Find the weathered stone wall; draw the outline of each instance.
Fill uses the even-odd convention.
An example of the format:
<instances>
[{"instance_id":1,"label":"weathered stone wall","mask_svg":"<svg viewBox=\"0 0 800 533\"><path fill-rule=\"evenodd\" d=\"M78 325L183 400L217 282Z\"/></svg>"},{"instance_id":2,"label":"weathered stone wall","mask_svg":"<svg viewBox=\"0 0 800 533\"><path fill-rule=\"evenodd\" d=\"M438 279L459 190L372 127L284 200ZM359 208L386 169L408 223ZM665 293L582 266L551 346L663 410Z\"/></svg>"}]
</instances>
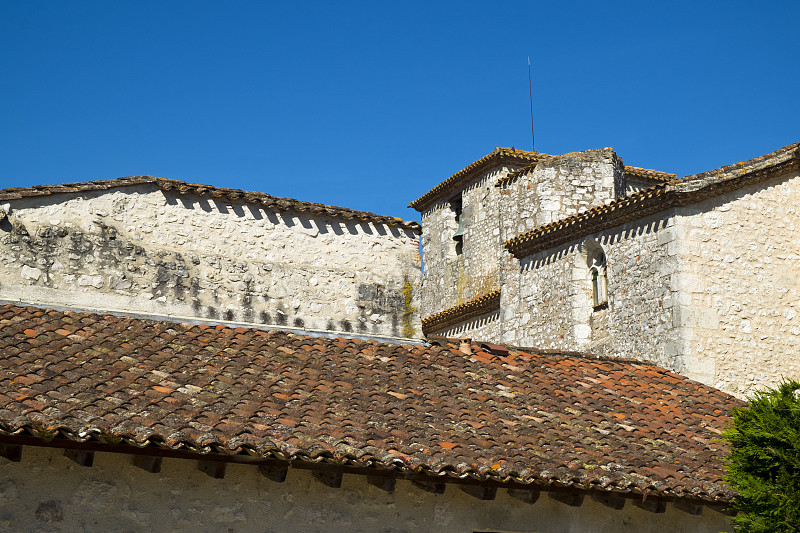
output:
<instances>
[{"instance_id":1,"label":"weathered stone wall","mask_svg":"<svg viewBox=\"0 0 800 533\"><path fill-rule=\"evenodd\" d=\"M316 481L308 470L290 469L285 483L276 483L259 474L257 466L230 464L223 479L213 479L197 469L194 460L164 459L161 473L151 474L132 465L130 456L96 452L93 467L81 467L64 457L60 450L25 447L21 463L12 463L0 458L0 531L16 532L80 531L84 532L219 531L231 533L257 532L262 533L410 532L429 531L461 533L479 530L551 533L636 531L646 533L674 532L714 533L731 530L727 517L706 508L700 516L693 516L668 505L665 514L652 514L627 502L622 510L612 510L586 497L581 507L571 507L542 495L534 505L523 503L499 489L495 500L481 501L448 484L444 494L436 495L418 489L408 481L398 480L394 494L367 484L365 476L345 475L340 489L331 489Z\"/></svg>"},{"instance_id":2,"label":"weathered stone wall","mask_svg":"<svg viewBox=\"0 0 800 533\"><path fill-rule=\"evenodd\" d=\"M503 294L508 307L505 316L503 342L509 342L513 339L517 339L519 345L547 349L577 350L579 347L575 340L573 332L574 327L571 317L569 286L568 282L576 252L572 245L551 254L537 254L523 259L517 266L516 279L509 277L503 287Z\"/></svg>"},{"instance_id":3,"label":"weathered stone wall","mask_svg":"<svg viewBox=\"0 0 800 533\"><path fill-rule=\"evenodd\" d=\"M422 246L425 268L423 275L423 285L421 311L423 318L499 288L498 266L500 254L504 252L500 246L500 224L498 219L497 190L494 186L497 179L508 174L512 167L498 167L483 174L459 193L445 201L438 202L422 214L423 235ZM463 228L462 253L458 254L453 236L457 228L456 214L452 207L451 200L461 198Z\"/></svg>"},{"instance_id":4,"label":"weathered stone wall","mask_svg":"<svg viewBox=\"0 0 800 533\"><path fill-rule=\"evenodd\" d=\"M505 281L506 272L514 270L513 261L502 245L506 240L537 227L611 201L625 191L625 176L623 163L610 148L572 153L541 160L533 170L508 182L501 187L494 187L497 180L508 175L515 167L498 167L479 176L458 194L436 204L422 215L423 233L422 244L425 267L421 315L426 317L492 291L516 279L519 274L511 272L510 281ZM504 313L493 327L465 324L456 328L462 335L482 339L487 335L497 336L508 329L500 324L506 319ZM457 228L456 215L451 206L454 198L461 198L463 229L463 245L461 254L456 253L456 244L452 237Z\"/></svg>"},{"instance_id":5,"label":"weathered stone wall","mask_svg":"<svg viewBox=\"0 0 800 533\"><path fill-rule=\"evenodd\" d=\"M15 200L7 205L9 214L0 224L0 298L53 305L266 324L294 328L399 337L421 336L418 312L419 265L416 233L396 226L311 217L307 213L271 210L244 203L226 203L206 197L174 194L149 184L97 192Z\"/></svg>"},{"instance_id":6,"label":"weathered stone wall","mask_svg":"<svg viewBox=\"0 0 800 533\"><path fill-rule=\"evenodd\" d=\"M677 302L680 285L678 252L675 241L674 217L664 214L610 229L522 259L514 277L510 271L503 286L504 317L502 334L495 340L540 348L586 351L600 355L615 356L649 361L678 371L685 370L677 326L674 322L673 309ZM591 246L602 248L606 258L608 306L595 309L593 305L592 286L586 250Z\"/></svg>"},{"instance_id":7,"label":"weathered stone wall","mask_svg":"<svg viewBox=\"0 0 800 533\"><path fill-rule=\"evenodd\" d=\"M605 248L608 260L608 341L600 345L591 346L592 351L601 355L612 355L648 361L681 372L681 363L678 359L677 333L673 318L674 306L678 298L679 266L673 231L674 217L667 213L607 230L593 238ZM591 303L591 291L585 300ZM592 319L597 316L598 312L592 312Z\"/></svg>"},{"instance_id":8,"label":"weathered stone wall","mask_svg":"<svg viewBox=\"0 0 800 533\"><path fill-rule=\"evenodd\" d=\"M740 397L753 390L776 385L783 376L800 380L800 321L800 175L795 172L760 184L752 185L680 209L676 225L681 262L685 264L676 324L681 328L686 366L704 382Z\"/></svg>"},{"instance_id":9,"label":"weathered stone wall","mask_svg":"<svg viewBox=\"0 0 800 533\"><path fill-rule=\"evenodd\" d=\"M625 188L624 165L612 150L608 149L592 150L556 156L538 162L533 170L507 182L500 189L499 205L501 220L501 243L544 225L607 203L624 194Z\"/></svg>"}]
</instances>

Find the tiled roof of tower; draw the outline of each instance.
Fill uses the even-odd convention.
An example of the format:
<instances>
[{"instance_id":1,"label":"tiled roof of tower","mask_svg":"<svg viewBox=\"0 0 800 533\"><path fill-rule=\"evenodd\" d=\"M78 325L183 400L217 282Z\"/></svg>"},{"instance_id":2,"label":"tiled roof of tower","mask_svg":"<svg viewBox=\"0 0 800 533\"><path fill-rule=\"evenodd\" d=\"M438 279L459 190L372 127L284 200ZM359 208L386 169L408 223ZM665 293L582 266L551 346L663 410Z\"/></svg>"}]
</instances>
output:
<instances>
[{"instance_id":1,"label":"tiled roof of tower","mask_svg":"<svg viewBox=\"0 0 800 533\"><path fill-rule=\"evenodd\" d=\"M458 345L416 346L301 336L285 332L171 323L114 316L7 306L0 306L0 435L66 439L77 442L160 446L164 448L338 464L492 482L611 491L630 494L686 497L706 502L727 501L733 494L722 482L720 430L729 422L728 411L742 402L719 391L649 364L539 353L529 350L473 345L470 354L459 351Z\"/></svg>"},{"instance_id":2,"label":"tiled roof of tower","mask_svg":"<svg viewBox=\"0 0 800 533\"><path fill-rule=\"evenodd\" d=\"M666 172L625 165L624 169L626 174L649 180L656 183L667 182L677 179L677 175Z\"/></svg>"},{"instance_id":3,"label":"tiled roof of tower","mask_svg":"<svg viewBox=\"0 0 800 533\"><path fill-rule=\"evenodd\" d=\"M495 290L495 291L477 296L464 303L451 307L433 315L423 318L422 323L423 334L427 335L432 332L444 329L452 325L460 323L475 317L491 312L500 308L501 298L501 290Z\"/></svg>"},{"instance_id":4,"label":"tiled roof of tower","mask_svg":"<svg viewBox=\"0 0 800 533\"><path fill-rule=\"evenodd\" d=\"M499 165L508 164L522 167L497 180L495 185L499 185L532 169L538 161L552 159L559 156L510 148L497 147L492 152L463 168L420 197L410 203L409 207L421 212L426 210L437 201L445 199L470 182L480 173ZM625 172L634 176L651 181L655 184L670 181L676 178L674 174L636 167L625 166ZM566 156L570 154L562 154Z\"/></svg>"},{"instance_id":5,"label":"tiled roof of tower","mask_svg":"<svg viewBox=\"0 0 800 533\"><path fill-rule=\"evenodd\" d=\"M445 198L471 181L476 174L498 165L505 164L513 164L519 166L523 166L548 155L511 148L496 147L492 152L465 167L448 178L420 197L410 203L409 207L421 212L425 210L438 200Z\"/></svg>"},{"instance_id":6,"label":"tiled roof of tower","mask_svg":"<svg viewBox=\"0 0 800 533\"><path fill-rule=\"evenodd\" d=\"M50 195L99 191L144 184L154 184L162 190L174 191L179 194L193 194L218 198L228 201L240 201L282 211L292 210L348 220L365 221L401 227L419 232L421 227L414 221L405 221L399 218L380 215L368 212L287 198L275 197L265 193L188 183L183 181L145 176L131 176L110 180L102 180L51 185L40 185L24 188L9 188L0 190L0 201Z\"/></svg>"},{"instance_id":7,"label":"tiled roof of tower","mask_svg":"<svg viewBox=\"0 0 800 533\"><path fill-rule=\"evenodd\" d=\"M537 228L507 241L503 246L518 259L580 237L634 220L643 218L676 206L689 204L800 169L800 143L794 143L768 154L706 172L659 184L633 194Z\"/></svg>"}]
</instances>

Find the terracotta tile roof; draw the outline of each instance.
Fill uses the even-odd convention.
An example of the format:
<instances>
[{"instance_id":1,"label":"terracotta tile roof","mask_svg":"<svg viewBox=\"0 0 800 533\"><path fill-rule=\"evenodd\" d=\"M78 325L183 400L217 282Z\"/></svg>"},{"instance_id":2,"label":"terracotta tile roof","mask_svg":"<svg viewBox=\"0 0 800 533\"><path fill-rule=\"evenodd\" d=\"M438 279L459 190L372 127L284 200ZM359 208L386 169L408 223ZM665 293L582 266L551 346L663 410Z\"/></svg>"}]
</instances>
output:
<instances>
[{"instance_id":1,"label":"terracotta tile roof","mask_svg":"<svg viewBox=\"0 0 800 533\"><path fill-rule=\"evenodd\" d=\"M91 444L154 445L169 449L343 465L500 483L613 491L637 495L680 496L708 502L725 501L733 494L722 482L720 431L729 421L728 411L743 403L719 391L649 364L537 353L520 349L473 345L469 355L459 351L458 345L416 346L302 336L284 332L159 322L115 316L0 305L0 434L6 438L66 439Z\"/></svg>"},{"instance_id":2,"label":"terracotta tile roof","mask_svg":"<svg viewBox=\"0 0 800 533\"><path fill-rule=\"evenodd\" d=\"M45 196L57 194L89 192L143 184L154 184L162 190L170 190L182 194L194 194L212 197L230 201L239 201L258 204L266 208L281 210L292 210L348 220L366 221L405 228L418 232L422 231L416 221L405 221L399 218L380 215L368 212L317 203L299 201L294 199L275 197L265 193L218 187L208 185L192 184L177 180L158 178L150 176L132 176L109 180L103 180L55 185L40 185L24 188L10 188L0 190L0 201L14 200L28 197Z\"/></svg>"},{"instance_id":3,"label":"terracotta tile roof","mask_svg":"<svg viewBox=\"0 0 800 533\"><path fill-rule=\"evenodd\" d=\"M420 197L410 203L409 207L413 208L420 212L425 211L437 201L445 199L470 182L479 174L497 166L508 164L512 165L523 166L548 155L511 148L496 147L492 152L465 167L448 178Z\"/></svg>"},{"instance_id":4,"label":"terracotta tile roof","mask_svg":"<svg viewBox=\"0 0 800 533\"><path fill-rule=\"evenodd\" d=\"M756 183L797 170L800 166L800 143L795 143L763 156L703 173L689 176L673 181L662 183L603 205L540 227L507 241L503 246L517 258L525 257L580 237L648 216L679 205L688 205L747 185Z\"/></svg>"},{"instance_id":5,"label":"terracotta tile roof","mask_svg":"<svg viewBox=\"0 0 800 533\"><path fill-rule=\"evenodd\" d=\"M668 182L677 179L677 175L670 173L649 169L631 166L625 166L624 168L627 175L636 177L652 181L656 183Z\"/></svg>"},{"instance_id":6,"label":"terracotta tile roof","mask_svg":"<svg viewBox=\"0 0 800 533\"><path fill-rule=\"evenodd\" d=\"M468 301L423 319L422 324L423 334L428 334L468 320L477 316L491 312L500 308L501 298L501 291L497 290L490 293L477 296Z\"/></svg>"},{"instance_id":7,"label":"terracotta tile roof","mask_svg":"<svg viewBox=\"0 0 800 533\"><path fill-rule=\"evenodd\" d=\"M498 186L530 170L539 160L549 160L570 155L564 154L557 156L511 148L496 147L494 151L467 166L454 174L420 197L410 203L409 207L413 208L420 212L427 210L437 201L444 200L476 178L479 174L499 165L511 165L523 167L500 179L494 184ZM674 179L676 175L663 172L635 167L624 166L626 173L658 183Z\"/></svg>"}]
</instances>

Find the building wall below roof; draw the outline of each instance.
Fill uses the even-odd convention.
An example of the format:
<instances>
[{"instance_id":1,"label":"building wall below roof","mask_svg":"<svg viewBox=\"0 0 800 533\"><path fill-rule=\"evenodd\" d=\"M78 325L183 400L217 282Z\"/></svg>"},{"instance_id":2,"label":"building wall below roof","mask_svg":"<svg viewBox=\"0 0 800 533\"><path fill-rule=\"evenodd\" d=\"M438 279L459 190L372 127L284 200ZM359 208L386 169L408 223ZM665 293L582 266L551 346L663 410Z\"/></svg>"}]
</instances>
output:
<instances>
[{"instance_id":1,"label":"building wall below roof","mask_svg":"<svg viewBox=\"0 0 800 533\"><path fill-rule=\"evenodd\" d=\"M10 201L9 215L0 222L0 299L92 309L147 313L162 316L191 317L396 337L420 337L418 294L420 281L417 235L412 230L369 222L343 221L296 212L267 209L251 204L221 202L211 198L158 190L153 184L97 192Z\"/></svg>"},{"instance_id":2,"label":"building wall below roof","mask_svg":"<svg viewBox=\"0 0 800 533\"><path fill-rule=\"evenodd\" d=\"M393 494L368 484L364 475L344 475L341 488L330 488L316 481L309 470L289 469L285 483L274 482L261 475L256 465L228 464L224 479L214 479L197 469L195 460L164 459L160 473L150 473L134 466L129 455L96 452L93 467L78 466L56 449L25 447L21 462L13 463L0 458L0 529L8 531L202 531L306 533L431 531L461 533L479 530L550 533L583 532L616 533L620 531L716 533L730 530L728 518L708 508L696 517L668 505L665 514L650 513L627 502L622 510L612 510L586 497L581 507L571 507L543 495L533 504L523 503L499 488L496 500L478 500L450 484L442 495L425 492L408 481L398 480Z\"/></svg>"},{"instance_id":3,"label":"building wall below roof","mask_svg":"<svg viewBox=\"0 0 800 533\"><path fill-rule=\"evenodd\" d=\"M800 220L800 172L792 173L760 184L750 185L680 209L674 230L684 274L681 284L681 297L676 306L676 322L682 329L686 366L690 373L703 377L703 382L740 397L753 390L775 385L783 377L800 378L800 360L797 347L800 343Z\"/></svg>"},{"instance_id":4,"label":"building wall below roof","mask_svg":"<svg viewBox=\"0 0 800 533\"><path fill-rule=\"evenodd\" d=\"M469 328L469 323L452 327L466 337L546 349L585 351L596 354L648 361L684 374L687 370L680 333L673 315L680 296L680 268L675 240L674 216L665 213L600 232L524 258L513 267L503 270L501 317L495 330ZM594 308L591 275L587 258L592 247L602 249L606 258L608 305ZM696 379L708 376L688 374Z\"/></svg>"}]
</instances>

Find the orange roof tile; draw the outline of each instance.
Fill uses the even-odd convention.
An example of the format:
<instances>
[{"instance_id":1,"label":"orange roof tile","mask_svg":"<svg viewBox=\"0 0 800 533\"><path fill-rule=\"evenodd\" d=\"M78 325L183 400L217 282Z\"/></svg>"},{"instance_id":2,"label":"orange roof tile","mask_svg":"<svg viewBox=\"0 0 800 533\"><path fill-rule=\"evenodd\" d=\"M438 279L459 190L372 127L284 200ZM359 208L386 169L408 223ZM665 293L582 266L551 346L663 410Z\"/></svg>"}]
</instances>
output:
<instances>
[{"instance_id":1,"label":"orange roof tile","mask_svg":"<svg viewBox=\"0 0 800 533\"><path fill-rule=\"evenodd\" d=\"M213 328L105 315L0 305L0 434L4 439L23 438L63 439L88 444L155 446L165 449L328 463L460 479L467 477L483 481L682 497L709 502L729 500L733 493L723 484L722 445L717 439L719 430L729 423L728 411L744 403L721 392L649 364L542 353L531 350L472 345L470 355L457 351L458 345L418 346L301 336L285 332ZM86 333L85 339L55 333L77 327Z\"/></svg>"}]
</instances>

